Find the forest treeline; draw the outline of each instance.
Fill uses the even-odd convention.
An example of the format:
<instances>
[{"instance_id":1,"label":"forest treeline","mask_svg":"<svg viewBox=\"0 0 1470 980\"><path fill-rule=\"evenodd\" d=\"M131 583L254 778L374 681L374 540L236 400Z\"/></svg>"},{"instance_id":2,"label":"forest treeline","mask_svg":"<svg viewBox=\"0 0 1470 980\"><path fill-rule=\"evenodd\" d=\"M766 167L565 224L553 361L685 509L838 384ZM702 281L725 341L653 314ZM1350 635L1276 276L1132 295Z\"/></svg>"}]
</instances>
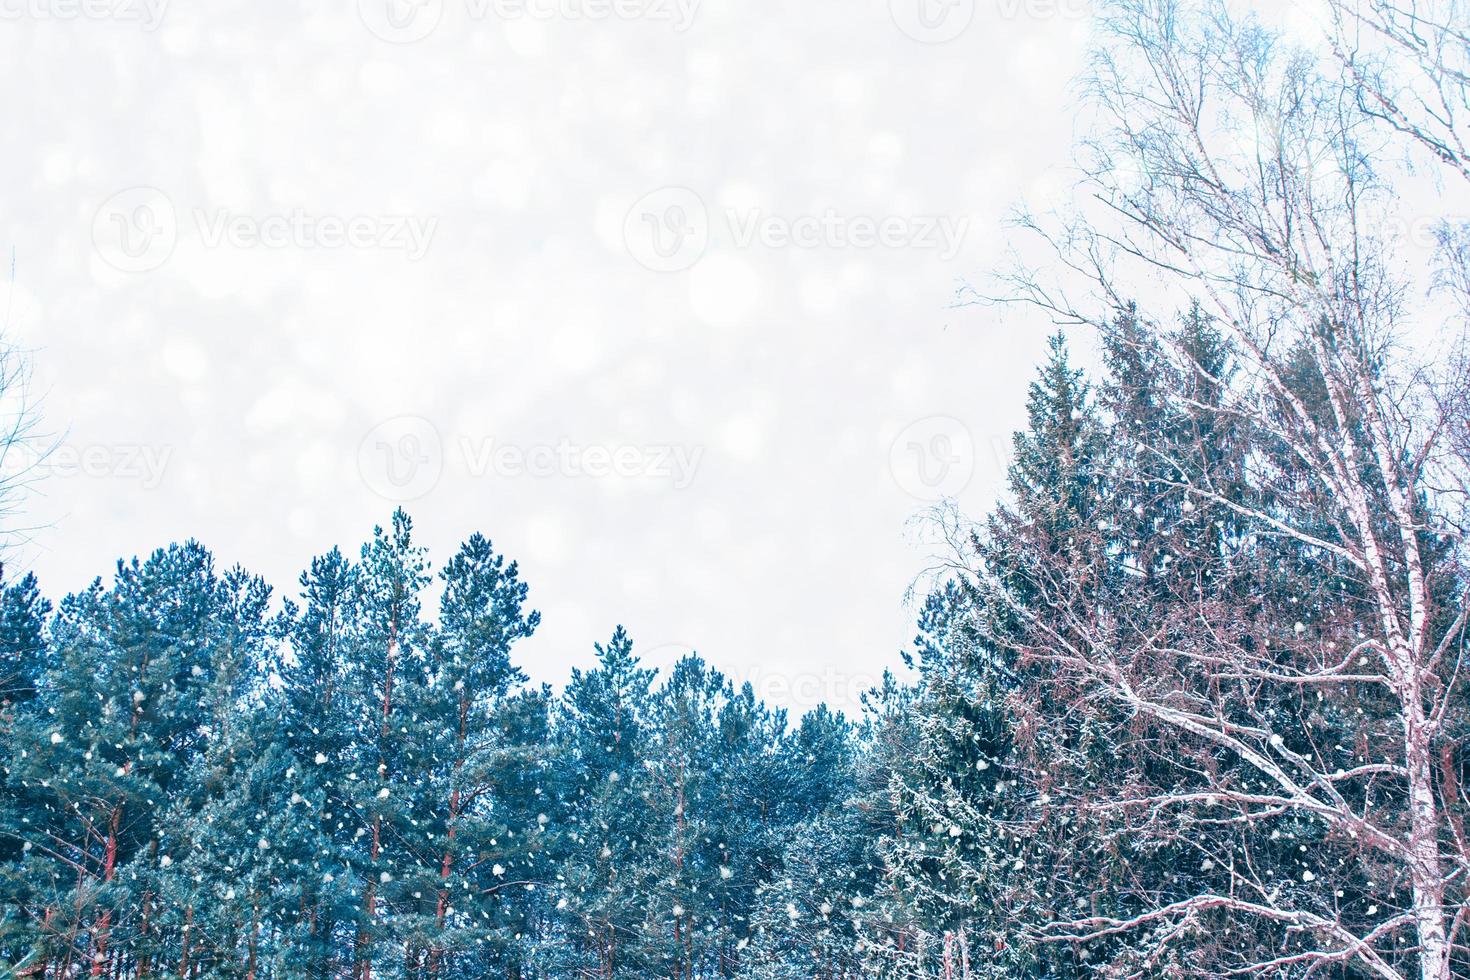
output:
<instances>
[{"instance_id":1,"label":"forest treeline","mask_svg":"<svg viewBox=\"0 0 1470 980\"><path fill-rule=\"evenodd\" d=\"M479 534L433 565L401 511L357 549L325 553L281 593L190 541L120 564L110 579L52 603L32 576L7 577L0 592L0 969L24 978L672 980L947 980L1093 977L1313 977L1443 980L1470 975L1470 580L1465 545L1470 519L1470 225L1429 203L1438 179L1470 181L1470 17L1462 0L1326 0L1324 42L1296 46L1219 0L1106 0L1086 78L1089 135L1079 151L1077 203L1050 216L1020 215L1016 234L1049 257L1004 274L998 302L1024 302L1098 339L1096 367L1085 377L1056 335L1032 385L1003 500L978 521L937 510L946 573L923 602L906 670L872 690L858 719L821 708L792 719L694 656L657 677L620 627L558 691L528 684L517 651L540 622L516 563ZM1433 249L1405 251L1405 201L1424 208Z\"/></svg>"},{"instance_id":2,"label":"forest treeline","mask_svg":"<svg viewBox=\"0 0 1470 980\"><path fill-rule=\"evenodd\" d=\"M1153 647L1135 682L1182 681L1201 627L1231 631L1230 642L1309 655L1361 648L1374 611L1339 557L1286 535L1261 534L1226 502L1201 501L1156 460L1190 459L1193 479L1253 503L1270 495L1248 462L1263 447L1242 427L1205 425L1187 405L1217 401L1234 364L1228 343L1197 309L1169 332L1195 356L1191 374L1172 373L1159 340L1125 313L1108 336L1105 377L1091 390L1057 335L1029 395L1030 428L1016 436L1010 502L973 535L982 574L959 576L928 597L909 658L918 680L886 682L857 722L820 707L794 722L692 655L661 678L640 666L634 641L619 627L559 694L527 684L515 648L540 622L517 566L478 534L435 571L401 511L350 559L337 549L315 559L279 608L268 585L190 541L118 565L114 578L50 605L29 575L7 585L0 608L5 760L0 791L0 958L16 976L137 978L1020 977L1192 973L1191 959L1287 952L1322 938L1285 920L1246 921L1222 905L1130 932L1077 924L1103 912L1119 920L1230 889L1234 853L1279 903L1365 928L1409 913L1411 882L1314 805L1292 810L1252 764L1199 733L1177 732L1123 701L1100 696L1042 652L1070 616L1135 618L1174 637ZM1408 801L1387 773L1350 790L1345 773L1367 769L1394 736L1388 699L1291 684L1240 702L1230 733L1269 718L1264 750L1320 758L1355 812L1391 831ZM1447 716L1435 783L1461 818L1466 714L1462 685ZM1218 794L1218 812L1137 826L1130 802L1157 810L1204 793ZM1190 931L1189 943L1156 946L1163 928ZM1440 595L1459 590L1459 571L1444 571Z\"/></svg>"}]
</instances>

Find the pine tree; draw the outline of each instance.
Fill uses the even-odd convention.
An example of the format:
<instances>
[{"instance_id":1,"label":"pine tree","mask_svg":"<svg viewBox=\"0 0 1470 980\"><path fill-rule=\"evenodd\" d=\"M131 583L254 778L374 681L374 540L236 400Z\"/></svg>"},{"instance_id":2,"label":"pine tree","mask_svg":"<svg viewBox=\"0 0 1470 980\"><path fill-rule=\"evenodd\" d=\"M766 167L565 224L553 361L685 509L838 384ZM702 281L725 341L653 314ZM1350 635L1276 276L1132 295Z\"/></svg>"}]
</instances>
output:
<instances>
[{"instance_id":1,"label":"pine tree","mask_svg":"<svg viewBox=\"0 0 1470 980\"><path fill-rule=\"evenodd\" d=\"M534 767L534 740L546 733L534 716L545 713L544 704L510 697L526 676L511 660L512 644L531 635L540 621L539 613L524 609L528 588L519 578L518 566L493 550L490 540L475 534L445 567L438 627L430 647L430 673L417 723L432 733L421 781L414 790L425 838L436 843L432 864L419 870L415 893L421 915L432 916L420 926L427 948L419 951L424 976L437 978L455 951L490 938L504 949L513 948L514 938L474 920L487 904L500 909L495 921L505 922L507 876L532 881L534 873L529 853L547 820L525 819L524 800L513 800L512 783ZM488 861L491 869L488 881L482 871Z\"/></svg>"},{"instance_id":2,"label":"pine tree","mask_svg":"<svg viewBox=\"0 0 1470 980\"><path fill-rule=\"evenodd\" d=\"M205 748L210 730L204 706L222 648L239 649L254 657L265 634L264 613L269 591L259 582L235 571L218 578L208 551L193 543L158 551L145 562L120 563L114 587L105 591L100 582L63 602L51 635L56 646L39 687L42 708L20 726L11 774L21 787L44 794L44 802L22 817L29 879L40 884L35 901L47 935L45 960L63 973L83 963L93 976L114 970L124 957L137 955L140 970L146 973L160 944L160 898L149 870L156 865L166 825L160 818L173 794L187 795L188 764ZM130 940L135 948L125 951L113 936Z\"/></svg>"},{"instance_id":3,"label":"pine tree","mask_svg":"<svg viewBox=\"0 0 1470 980\"><path fill-rule=\"evenodd\" d=\"M715 803L705 818L705 831L698 852L705 871L704 905L707 910L705 929L707 970L720 977L735 975L755 934L754 912L759 903L761 891L778 868L792 814L806 811L806 795L787 763L789 759L785 711L772 711L756 699L753 688L748 683L736 691L728 686L715 718L708 767L713 779L712 795ZM811 779L814 790L819 780Z\"/></svg>"},{"instance_id":4,"label":"pine tree","mask_svg":"<svg viewBox=\"0 0 1470 980\"><path fill-rule=\"evenodd\" d=\"M401 880L416 864L406 842L424 839L412 813L415 777L429 750L428 735L420 730L414 706L420 702L425 675L425 627L421 620L421 593L429 581L427 557L413 541L411 519L398 509L387 530L375 527L372 540L364 546L353 580L347 681L353 734L353 755L340 790L355 827L351 867L361 902L353 956L355 980L371 980L375 964L386 959L398 943L392 912L411 898L412 887Z\"/></svg>"},{"instance_id":5,"label":"pine tree","mask_svg":"<svg viewBox=\"0 0 1470 980\"><path fill-rule=\"evenodd\" d=\"M568 852L562 871L564 895L557 902L569 951L565 970L587 969L604 978L644 976L665 966L651 958L644 940L650 897L644 893L653 850L659 839L649 821L642 798L646 778L645 761L652 761L653 736L650 705L655 672L640 667L629 634L619 625L606 645L597 645L598 668L587 672L574 670L560 705L558 752L563 770L560 779L564 818L569 831Z\"/></svg>"},{"instance_id":6,"label":"pine tree","mask_svg":"<svg viewBox=\"0 0 1470 980\"><path fill-rule=\"evenodd\" d=\"M40 924L30 921L26 909L35 905L34 888L25 875L27 815L44 806L45 794L23 785L12 776L8 751L0 759L0 962L14 962L18 971L42 964L43 951L49 940ZM0 745L17 746L23 731L31 726L30 714L35 710L39 683L45 667L46 640L44 627L52 605L40 596L36 577L30 574L0 590Z\"/></svg>"},{"instance_id":7,"label":"pine tree","mask_svg":"<svg viewBox=\"0 0 1470 980\"><path fill-rule=\"evenodd\" d=\"M0 593L0 712L28 703L36 697L36 686L44 667L45 642L44 633L45 622L51 611L51 604L40 595L38 582L34 574L28 574L18 581L6 585Z\"/></svg>"},{"instance_id":8,"label":"pine tree","mask_svg":"<svg viewBox=\"0 0 1470 980\"><path fill-rule=\"evenodd\" d=\"M649 857L656 876L648 885L650 948L666 970L675 978L689 978L705 952L703 927L711 920L703 889L712 870L701 861L701 844L709 839L708 815L713 811L712 784L708 741L716 703L725 685L723 677L712 671L696 656L681 658L654 696L653 714L658 740L644 781L643 814L657 834Z\"/></svg>"},{"instance_id":9,"label":"pine tree","mask_svg":"<svg viewBox=\"0 0 1470 980\"><path fill-rule=\"evenodd\" d=\"M857 978L865 975L865 927L881 871L874 836L859 809L852 804L858 793L856 770L859 748L850 722L821 705L803 717L796 730L780 740L768 755L779 775L779 792L761 791L762 810L776 811L777 821L764 829L762 853L743 857L743 876L757 880L753 892L741 897L750 909L749 948L741 963L740 976L752 978L793 978L802 977Z\"/></svg>"},{"instance_id":10,"label":"pine tree","mask_svg":"<svg viewBox=\"0 0 1470 980\"><path fill-rule=\"evenodd\" d=\"M295 902L284 913L285 964L311 980L323 980L337 973L342 939L339 929L356 915L348 870L356 821L347 795L348 775L355 768L353 694L347 686L347 658L352 627L353 567L336 547L313 561L299 579L300 604L288 601L276 627L285 647L275 668L279 684L266 695L270 709L280 720L280 738L290 759L277 800L299 818L280 837L278 847L292 854L302 872L294 877Z\"/></svg>"},{"instance_id":11,"label":"pine tree","mask_svg":"<svg viewBox=\"0 0 1470 980\"><path fill-rule=\"evenodd\" d=\"M275 803L281 767L276 761L274 731L255 710L265 683L266 650L271 637L268 610L272 591L263 581L235 567L221 576L209 620L208 667L189 671L199 682L192 692L197 704L198 740L159 807L161 815L154 842L128 873L143 891L142 912L148 917L134 948L149 963L139 971L166 973L173 962L184 976L190 964L236 973L254 980L261 958L260 927L263 907L273 896L271 855L265 855L274 827L291 820ZM221 888L238 888L240 900L222 899Z\"/></svg>"}]
</instances>

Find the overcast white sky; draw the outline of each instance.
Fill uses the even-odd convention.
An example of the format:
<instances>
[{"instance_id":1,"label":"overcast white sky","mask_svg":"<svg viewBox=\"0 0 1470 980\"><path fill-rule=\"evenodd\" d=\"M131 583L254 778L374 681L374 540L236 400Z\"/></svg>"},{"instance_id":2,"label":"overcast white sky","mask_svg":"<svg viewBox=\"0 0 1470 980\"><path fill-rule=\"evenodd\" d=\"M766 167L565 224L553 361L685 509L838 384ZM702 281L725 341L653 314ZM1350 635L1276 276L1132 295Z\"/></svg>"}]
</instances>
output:
<instances>
[{"instance_id":1,"label":"overcast white sky","mask_svg":"<svg viewBox=\"0 0 1470 980\"><path fill-rule=\"evenodd\" d=\"M309 558L337 543L351 552L402 500L438 561L476 529L521 563L545 622L519 656L533 678L558 683L621 621L656 665L692 648L777 702L805 708L821 697L848 708L913 634L904 591L926 562L906 523L931 498L948 493L978 516L995 496L1045 327L952 305L958 285L982 277L1001 256L1008 208L1064 186L1075 115L1070 87L1090 30L1083 0L331 0L297 13L255 0L0 0L0 81L7 92L0 303L13 340L31 349L44 426L64 441L26 519L40 528L11 564L34 568L53 597L79 587L123 557L192 535L289 592Z\"/></svg>"}]
</instances>

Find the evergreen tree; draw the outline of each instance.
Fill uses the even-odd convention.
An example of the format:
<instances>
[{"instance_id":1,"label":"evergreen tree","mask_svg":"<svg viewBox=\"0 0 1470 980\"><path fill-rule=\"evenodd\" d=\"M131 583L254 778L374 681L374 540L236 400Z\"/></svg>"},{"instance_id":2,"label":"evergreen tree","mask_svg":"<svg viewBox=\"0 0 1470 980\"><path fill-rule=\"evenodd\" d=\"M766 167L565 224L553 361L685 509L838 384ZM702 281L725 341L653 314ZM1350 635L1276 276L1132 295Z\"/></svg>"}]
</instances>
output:
<instances>
[{"instance_id":1,"label":"evergreen tree","mask_svg":"<svg viewBox=\"0 0 1470 980\"><path fill-rule=\"evenodd\" d=\"M598 667L588 673L574 669L561 703L558 753L562 766L561 785L570 845L563 869L565 895L557 901L567 942L566 970L589 970L605 978L644 976L665 966L653 960L644 939L650 899L645 892L652 852L659 840L642 803L646 777L644 762L653 760L654 737L650 712L654 672L640 667L628 633L619 625L606 645L597 645Z\"/></svg>"},{"instance_id":2,"label":"evergreen tree","mask_svg":"<svg viewBox=\"0 0 1470 980\"><path fill-rule=\"evenodd\" d=\"M413 894L421 918L410 972L433 978L442 975L445 960L477 943L493 940L504 956L515 957L516 936L526 934L525 915L515 910L514 880L531 885L539 874L533 856L547 820L534 811L527 820L525 792L514 792L536 766L537 747L545 737L545 700L510 697L526 677L511 661L512 644L531 635L539 623L539 613L523 609L528 590L514 564L495 552L489 540L475 534L441 572L444 584L437 630L430 645L430 672L416 724L430 733L427 754L413 792L423 838L435 843L432 860L418 870Z\"/></svg>"},{"instance_id":3,"label":"evergreen tree","mask_svg":"<svg viewBox=\"0 0 1470 980\"><path fill-rule=\"evenodd\" d=\"M844 717L820 706L804 716L796 730L776 745L770 757L781 774L784 792L762 794L762 803L783 803L780 821L768 828L765 838L774 855L760 854L769 870L758 878L753 895L743 896L751 911L751 948L742 959L740 976L752 978L791 978L804 977L855 978L865 976L865 925L882 872L873 834L856 805L858 747L854 730Z\"/></svg>"},{"instance_id":4,"label":"evergreen tree","mask_svg":"<svg viewBox=\"0 0 1470 980\"><path fill-rule=\"evenodd\" d=\"M52 605L40 595L38 582L34 574L28 574L19 580L6 585L0 593L0 711L29 703L36 695L36 686L44 667L45 644L44 627Z\"/></svg>"},{"instance_id":5,"label":"evergreen tree","mask_svg":"<svg viewBox=\"0 0 1470 980\"><path fill-rule=\"evenodd\" d=\"M172 797L188 795L188 762L202 751L212 733L205 708L220 650L230 649L247 658L259 656L269 592L262 583L237 571L218 578L208 551L191 543L156 552L145 562L120 563L114 587L105 591L100 582L64 601L51 634L56 648L39 686L40 709L20 724L10 769L19 786L45 794L43 803L21 818L27 853L23 874L38 886L31 915L42 927L43 962L63 975L74 965L100 976L134 956L145 973L162 941L160 899L150 870L157 866L166 823L160 819Z\"/></svg>"},{"instance_id":6,"label":"evergreen tree","mask_svg":"<svg viewBox=\"0 0 1470 980\"><path fill-rule=\"evenodd\" d=\"M1010 479L1011 503L999 510L975 541L982 572L976 581L948 585L928 598L911 662L921 677L908 711L917 744L895 764L889 786L895 826L880 844L895 887L887 912L901 923L869 956L875 969L899 975L936 975L974 953L973 976L1075 975L1079 967L1066 951L1037 948L1017 928L1057 901L1052 885L1076 839L1051 839L1037 832L1054 781L1094 779L1107 722L1074 710L1061 725L1051 722L1048 705L1070 703L1070 693L1036 682L1049 673L1030 662L1028 652L1038 634L1071 634L1070 620L1092 616L1094 598L1109 576L1107 543L1098 526L1103 509L1106 430L1080 370L1072 367L1064 337L1051 337L1046 360L1028 391L1028 429L1015 435Z\"/></svg>"},{"instance_id":7,"label":"evergreen tree","mask_svg":"<svg viewBox=\"0 0 1470 980\"><path fill-rule=\"evenodd\" d=\"M430 579L424 550L412 542L412 523L405 512L397 510L388 529L375 527L372 540L364 546L353 579L347 679L353 750L339 791L354 827L350 866L360 903L352 964L355 980L371 980L375 965L388 961L402 941L393 912L410 902L414 884L403 880L416 866L412 848L425 838L414 815L417 774L428 755L433 734L422 729L416 706L421 703L425 672L425 626L421 620L421 593Z\"/></svg>"},{"instance_id":8,"label":"evergreen tree","mask_svg":"<svg viewBox=\"0 0 1470 980\"><path fill-rule=\"evenodd\" d=\"M41 597L35 575L28 575L0 590L0 745L16 745L28 714L33 710L46 655L45 621L51 610L50 603ZM24 876L26 816L45 804L45 794L12 778L8 757L0 757L0 898L8 896L22 908L32 901L30 884ZM38 944L45 942L22 913L8 904L0 904L0 962L14 961L23 967L40 959Z\"/></svg>"},{"instance_id":9,"label":"evergreen tree","mask_svg":"<svg viewBox=\"0 0 1470 980\"><path fill-rule=\"evenodd\" d=\"M347 686L347 654L352 623L354 568L336 547L313 561L299 579L300 604L288 601L276 625L284 645L275 668L278 684L267 694L268 710L280 719L280 740L290 758L276 801L298 817L279 837L278 847L292 854L302 872L293 879L295 902L287 906L283 925L286 966L311 980L324 980L338 972L343 926L356 916L349 866L353 834L358 826L347 797L348 773L355 767L352 693Z\"/></svg>"}]
</instances>

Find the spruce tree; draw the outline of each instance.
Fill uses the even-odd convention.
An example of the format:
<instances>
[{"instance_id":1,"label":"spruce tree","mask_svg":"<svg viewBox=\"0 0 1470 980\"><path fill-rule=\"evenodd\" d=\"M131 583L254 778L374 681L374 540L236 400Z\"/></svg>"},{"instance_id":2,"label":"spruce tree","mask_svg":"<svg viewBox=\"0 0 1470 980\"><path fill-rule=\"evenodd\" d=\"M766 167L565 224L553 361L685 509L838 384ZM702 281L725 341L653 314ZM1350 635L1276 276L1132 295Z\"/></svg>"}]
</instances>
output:
<instances>
[{"instance_id":1,"label":"spruce tree","mask_svg":"<svg viewBox=\"0 0 1470 980\"><path fill-rule=\"evenodd\" d=\"M1105 538L1098 526L1103 509L1105 429L1082 372L1072 366L1064 337L1056 334L1028 394L1028 429L1016 434L1009 482L1011 499L975 538L981 572L975 580L947 585L926 601L911 662L921 679L906 711L916 742L910 754L896 759L889 786L895 824L880 846L895 882L886 913L904 924L874 945L869 958L875 970L900 975L913 968L934 973L955 957L984 957L973 975L999 977L1026 970L1067 977L1077 972L1070 956L1030 945L1015 927L1056 899L1049 882L1069 844L1021 830L1038 822L1053 781L1091 779L1104 723L1077 714L1064 725L1037 725L1047 707L1017 694L1040 689L1045 699L1066 700L1066 693L1030 685L1042 673L1027 657L1036 633L1069 633L1068 618L1090 616L1092 596L1109 575Z\"/></svg>"}]
</instances>

